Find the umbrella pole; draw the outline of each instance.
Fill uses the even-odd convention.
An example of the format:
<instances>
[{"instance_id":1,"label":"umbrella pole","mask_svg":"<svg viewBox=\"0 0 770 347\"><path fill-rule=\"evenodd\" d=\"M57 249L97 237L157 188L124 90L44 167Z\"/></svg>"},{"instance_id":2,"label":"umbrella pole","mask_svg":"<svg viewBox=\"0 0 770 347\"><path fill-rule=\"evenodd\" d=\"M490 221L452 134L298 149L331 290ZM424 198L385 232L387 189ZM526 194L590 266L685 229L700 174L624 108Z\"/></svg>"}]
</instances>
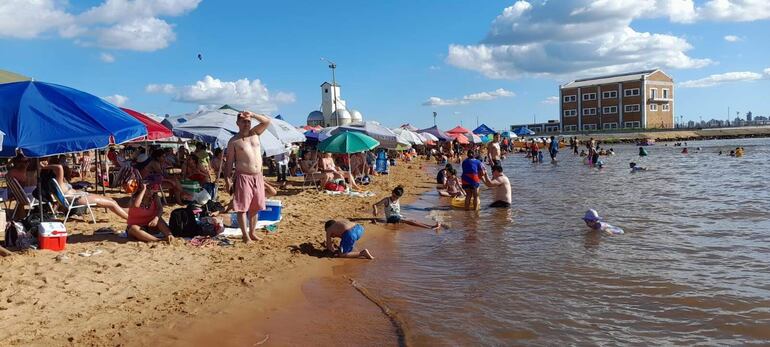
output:
<instances>
[{"instance_id":1,"label":"umbrella pole","mask_svg":"<svg viewBox=\"0 0 770 347\"><path fill-rule=\"evenodd\" d=\"M100 166L99 165L99 154L98 150L94 150L94 155L95 159L94 159L96 167L95 174L95 193L99 194L99 184L98 179ZM87 167L85 172L89 171Z\"/></svg>"},{"instance_id":2,"label":"umbrella pole","mask_svg":"<svg viewBox=\"0 0 770 347\"><path fill-rule=\"evenodd\" d=\"M44 218L43 200L42 187L40 175L40 160L38 157L36 166L37 178L38 199L39 204L40 220L41 223L45 221Z\"/></svg>"},{"instance_id":3,"label":"umbrella pole","mask_svg":"<svg viewBox=\"0 0 770 347\"><path fill-rule=\"evenodd\" d=\"M355 183L355 179L352 174L352 165L350 153L347 153L348 159L348 168L349 178L351 179L351 183L346 187L347 189L347 193L349 194L351 190L350 187Z\"/></svg>"}]
</instances>

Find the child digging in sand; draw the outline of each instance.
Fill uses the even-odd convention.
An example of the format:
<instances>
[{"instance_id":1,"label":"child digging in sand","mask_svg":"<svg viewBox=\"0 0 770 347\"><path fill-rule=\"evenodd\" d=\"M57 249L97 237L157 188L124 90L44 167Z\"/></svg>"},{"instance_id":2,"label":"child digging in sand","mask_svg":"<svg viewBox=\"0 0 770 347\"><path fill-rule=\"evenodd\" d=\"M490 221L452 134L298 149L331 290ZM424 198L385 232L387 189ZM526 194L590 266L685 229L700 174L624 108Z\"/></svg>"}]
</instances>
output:
<instances>
[{"instance_id":1,"label":"child digging in sand","mask_svg":"<svg viewBox=\"0 0 770 347\"><path fill-rule=\"evenodd\" d=\"M404 219L400 213L400 204L399 199L404 193L404 188L400 185L393 189L391 196L385 198L372 205L374 218L373 220L376 224L376 219L378 216L378 206L383 206L385 217L385 222L389 224L396 224L403 223L409 225L430 229L439 230L441 226L440 222L433 226L415 221Z\"/></svg>"},{"instance_id":2,"label":"child digging in sand","mask_svg":"<svg viewBox=\"0 0 770 347\"><path fill-rule=\"evenodd\" d=\"M357 253L353 251L353 247L356 241L360 239L364 233L364 228L360 224L356 224L346 219L329 220L325 223L326 241L326 248L337 256L343 258L357 258L374 259L370 252L366 248ZM335 249L333 238L340 238L340 243L339 250Z\"/></svg>"}]
</instances>

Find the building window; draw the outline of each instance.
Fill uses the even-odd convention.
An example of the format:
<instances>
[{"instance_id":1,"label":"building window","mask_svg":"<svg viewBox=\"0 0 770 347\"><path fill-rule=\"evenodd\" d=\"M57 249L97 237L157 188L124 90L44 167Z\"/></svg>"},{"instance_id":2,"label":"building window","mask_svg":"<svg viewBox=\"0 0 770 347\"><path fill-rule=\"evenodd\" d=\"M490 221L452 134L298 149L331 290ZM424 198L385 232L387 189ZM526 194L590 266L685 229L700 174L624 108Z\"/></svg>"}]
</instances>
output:
<instances>
[{"instance_id":1,"label":"building window","mask_svg":"<svg viewBox=\"0 0 770 347\"><path fill-rule=\"evenodd\" d=\"M596 124L583 124L583 130L596 130Z\"/></svg>"},{"instance_id":2,"label":"building window","mask_svg":"<svg viewBox=\"0 0 770 347\"><path fill-rule=\"evenodd\" d=\"M606 106L602 108L602 113L605 114L616 114L618 110L617 106Z\"/></svg>"},{"instance_id":3,"label":"building window","mask_svg":"<svg viewBox=\"0 0 770 347\"><path fill-rule=\"evenodd\" d=\"M617 129L618 125L618 123L614 122L610 123L604 123L603 125L603 129Z\"/></svg>"},{"instance_id":4,"label":"building window","mask_svg":"<svg viewBox=\"0 0 770 347\"><path fill-rule=\"evenodd\" d=\"M606 91L602 93L602 98L605 99L612 99L617 98L617 91Z\"/></svg>"},{"instance_id":5,"label":"building window","mask_svg":"<svg viewBox=\"0 0 770 347\"><path fill-rule=\"evenodd\" d=\"M597 94L595 93L585 93L582 95L582 99L585 101L592 100L596 100L597 96Z\"/></svg>"},{"instance_id":6,"label":"building window","mask_svg":"<svg viewBox=\"0 0 770 347\"><path fill-rule=\"evenodd\" d=\"M325 90L325 93L328 93L329 91L327 87Z\"/></svg>"},{"instance_id":7,"label":"building window","mask_svg":"<svg viewBox=\"0 0 770 347\"><path fill-rule=\"evenodd\" d=\"M577 126L575 125L568 125L564 126L564 131L570 132L571 131L577 131Z\"/></svg>"},{"instance_id":8,"label":"building window","mask_svg":"<svg viewBox=\"0 0 770 347\"><path fill-rule=\"evenodd\" d=\"M625 105L624 108L624 112L639 112L640 110L640 105L638 104L633 104L629 105Z\"/></svg>"},{"instance_id":9,"label":"building window","mask_svg":"<svg viewBox=\"0 0 770 347\"><path fill-rule=\"evenodd\" d=\"M598 114L595 112L597 112L596 108L584 108L583 111L583 116L592 116Z\"/></svg>"},{"instance_id":10,"label":"building window","mask_svg":"<svg viewBox=\"0 0 770 347\"><path fill-rule=\"evenodd\" d=\"M624 128L640 128L640 122L638 121L632 121L630 122L625 122L624 124Z\"/></svg>"},{"instance_id":11,"label":"building window","mask_svg":"<svg viewBox=\"0 0 770 347\"><path fill-rule=\"evenodd\" d=\"M670 111L670 105L668 104L663 104L662 109L664 111Z\"/></svg>"},{"instance_id":12,"label":"building window","mask_svg":"<svg viewBox=\"0 0 770 347\"><path fill-rule=\"evenodd\" d=\"M656 99L657 95L657 89L653 88L651 88L650 91L650 98L652 99Z\"/></svg>"},{"instance_id":13,"label":"building window","mask_svg":"<svg viewBox=\"0 0 770 347\"><path fill-rule=\"evenodd\" d=\"M669 97L669 89L664 88L663 90L662 88L662 95L663 99L668 99Z\"/></svg>"},{"instance_id":14,"label":"building window","mask_svg":"<svg viewBox=\"0 0 770 347\"><path fill-rule=\"evenodd\" d=\"M633 88L631 89L625 89L624 91L624 95L625 97L638 96L640 95L640 89L638 88Z\"/></svg>"},{"instance_id":15,"label":"building window","mask_svg":"<svg viewBox=\"0 0 770 347\"><path fill-rule=\"evenodd\" d=\"M547 126L546 128L546 132L550 133L553 132L558 132L559 130L559 126Z\"/></svg>"},{"instance_id":16,"label":"building window","mask_svg":"<svg viewBox=\"0 0 770 347\"><path fill-rule=\"evenodd\" d=\"M565 95L563 98L565 103L574 102L576 101L576 95Z\"/></svg>"},{"instance_id":17,"label":"building window","mask_svg":"<svg viewBox=\"0 0 770 347\"><path fill-rule=\"evenodd\" d=\"M650 104L650 111L657 111L658 109L657 104Z\"/></svg>"},{"instance_id":18,"label":"building window","mask_svg":"<svg viewBox=\"0 0 770 347\"><path fill-rule=\"evenodd\" d=\"M572 117L577 116L577 110L573 109L563 110L564 114L564 117Z\"/></svg>"}]
</instances>

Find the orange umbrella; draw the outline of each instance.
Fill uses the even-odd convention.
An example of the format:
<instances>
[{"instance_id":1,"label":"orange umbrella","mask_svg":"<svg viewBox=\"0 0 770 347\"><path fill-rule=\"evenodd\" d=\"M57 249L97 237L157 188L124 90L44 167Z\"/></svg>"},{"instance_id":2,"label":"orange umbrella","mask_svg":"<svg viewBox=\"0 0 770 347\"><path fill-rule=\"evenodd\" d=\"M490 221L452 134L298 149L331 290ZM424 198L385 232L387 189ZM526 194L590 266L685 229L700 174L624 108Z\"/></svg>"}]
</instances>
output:
<instances>
[{"instance_id":1,"label":"orange umbrella","mask_svg":"<svg viewBox=\"0 0 770 347\"><path fill-rule=\"evenodd\" d=\"M447 133L449 136L458 141L458 143L465 145L470 143L467 137L466 137L461 133Z\"/></svg>"}]
</instances>

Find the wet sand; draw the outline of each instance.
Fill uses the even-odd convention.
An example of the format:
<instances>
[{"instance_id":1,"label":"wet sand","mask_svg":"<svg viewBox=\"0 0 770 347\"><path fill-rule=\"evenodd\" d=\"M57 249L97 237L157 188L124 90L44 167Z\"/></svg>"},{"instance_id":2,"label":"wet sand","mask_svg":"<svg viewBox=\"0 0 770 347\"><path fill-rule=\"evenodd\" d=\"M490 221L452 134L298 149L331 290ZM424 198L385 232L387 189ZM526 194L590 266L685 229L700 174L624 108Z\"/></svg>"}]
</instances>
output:
<instances>
[{"instance_id":1,"label":"wet sand","mask_svg":"<svg viewBox=\"0 0 770 347\"><path fill-rule=\"evenodd\" d=\"M263 331L278 331L280 326L288 328L286 336L293 339L298 332L292 328L309 326L295 321L297 316L322 321L326 314L314 318L306 313L316 311L325 298L313 296L327 285L322 279L336 265L365 260L345 260L325 258L323 252L323 222L329 218L370 217L371 203L383 197L397 184L405 185L408 198L433 188L432 177L422 170L418 163L394 166L390 176L377 177L366 189L377 195L369 198L332 196L301 186L301 182L282 191L276 198L284 202L284 217L275 235L267 235L265 241L250 246L238 242L232 247L195 248L178 242L151 244L129 242L114 235L91 235L98 228L110 227L117 231L124 230L124 222L100 209L96 211L98 223L94 225L81 220L66 223L70 234L66 251L35 251L0 259L0 265L5 269L0 276L0 310L3 328L0 332L0 345L141 345L152 344L173 345L192 334L190 328L200 324L212 324L228 316L225 326L238 324L231 314L239 314L232 307L243 308L249 302L249 312L280 312L274 316L264 315L266 330L250 329L261 325L253 324L240 330L251 333L250 341L255 344ZM371 315L384 336L393 328L374 306L352 305L368 308L350 313L349 320ZM78 252L101 250L101 254L83 258ZM128 205L124 194L113 194L122 205ZM372 230L357 245L368 246ZM274 341L282 341L279 333L274 333ZM166 207L166 216L176 206ZM388 337L383 344L395 344ZM227 200L227 196L221 193L220 200ZM289 311L280 311L280 307L289 307ZM362 298L349 295L354 301ZM234 335L216 341L221 342Z\"/></svg>"}]
</instances>

